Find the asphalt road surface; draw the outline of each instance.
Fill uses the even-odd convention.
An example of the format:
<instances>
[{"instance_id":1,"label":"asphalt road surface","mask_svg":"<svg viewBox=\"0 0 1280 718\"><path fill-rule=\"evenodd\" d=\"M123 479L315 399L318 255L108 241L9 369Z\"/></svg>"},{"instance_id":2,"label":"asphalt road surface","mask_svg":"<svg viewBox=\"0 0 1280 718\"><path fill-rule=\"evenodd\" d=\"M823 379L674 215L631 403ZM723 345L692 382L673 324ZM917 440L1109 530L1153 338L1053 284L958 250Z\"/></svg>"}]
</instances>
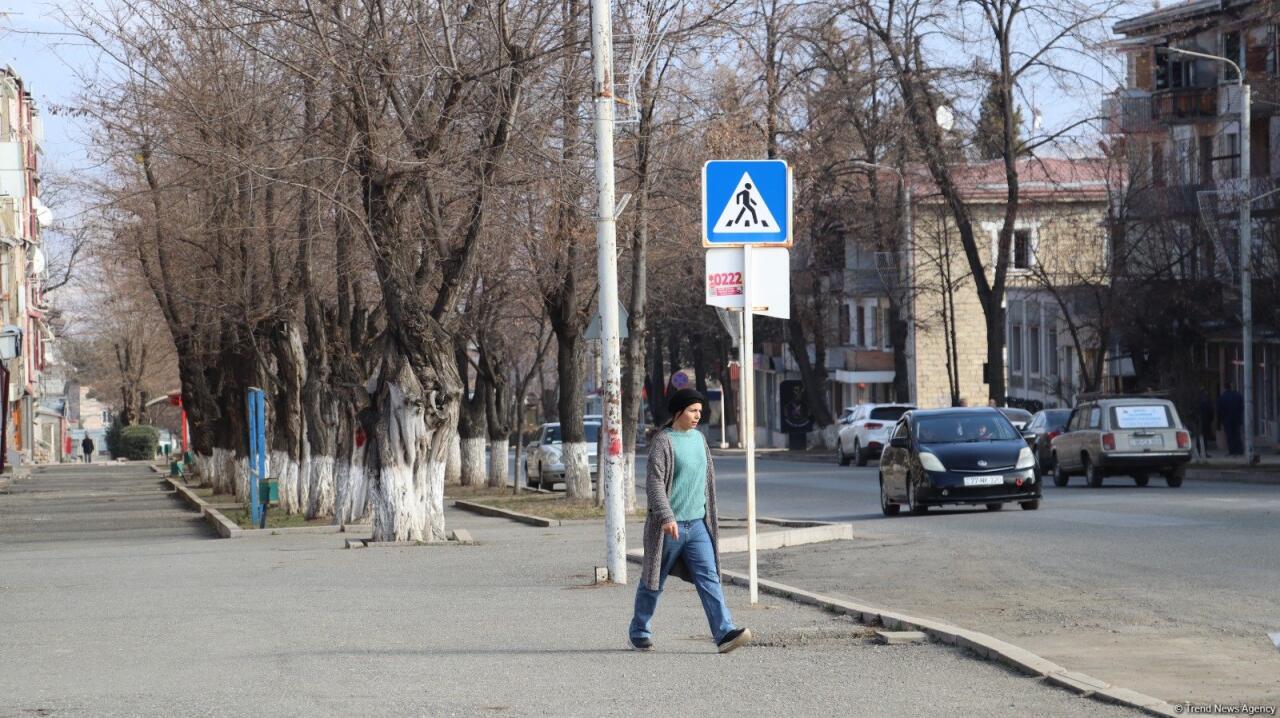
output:
<instances>
[{"instance_id":1,"label":"asphalt road surface","mask_svg":"<svg viewBox=\"0 0 1280 718\"><path fill-rule=\"evenodd\" d=\"M757 460L758 515L853 522L859 540L762 554L760 574L777 580L939 618L1003 638L1071 668L1171 701L1249 702L1280 706L1280 655L1266 634L1280 631L1280 612L1275 593L1280 584L1280 487L1187 479L1182 488L1170 489L1157 479L1140 489L1124 478L1109 479L1101 489L1089 489L1079 478L1063 489L1047 484L1039 511L1022 511L1015 503L996 513L980 508L933 509L925 516L884 517L880 512L876 463L861 468L769 458ZM716 459L720 514L745 516L745 461L740 455Z\"/></svg>"}]
</instances>

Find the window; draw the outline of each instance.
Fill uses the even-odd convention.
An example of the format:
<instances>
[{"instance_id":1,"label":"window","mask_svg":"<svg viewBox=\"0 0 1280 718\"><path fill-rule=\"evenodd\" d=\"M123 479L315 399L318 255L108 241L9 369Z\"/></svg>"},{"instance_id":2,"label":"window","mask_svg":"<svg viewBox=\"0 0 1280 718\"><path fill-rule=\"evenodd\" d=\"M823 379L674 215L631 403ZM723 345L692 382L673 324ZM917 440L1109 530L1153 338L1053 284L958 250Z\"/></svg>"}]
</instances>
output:
<instances>
[{"instance_id":1,"label":"window","mask_svg":"<svg viewBox=\"0 0 1280 718\"><path fill-rule=\"evenodd\" d=\"M908 432L908 427L907 422L902 421L897 424L892 438L897 439L903 439L907 438Z\"/></svg>"},{"instance_id":2,"label":"window","mask_svg":"<svg viewBox=\"0 0 1280 718\"><path fill-rule=\"evenodd\" d=\"M1053 376L1059 376L1058 365L1058 334L1056 328L1050 328L1047 335L1047 349L1046 354L1048 375Z\"/></svg>"},{"instance_id":3,"label":"window","mask_svg":"<svg viewBox=\"0 0 1280 718\"><path fill-rule=\"evenodd\" d=\"M846 305L845 310L840 312L839 321L839 335L845 338L845 342L849 340L851 331L851 319L850 314L852 307Z\"/></svg>"},{"instance_id":4,"label":"window","mask_svg":"<svg viewBox=\"0 0 1280 718\"><path fill-rule=\"evenodd\" d=\"M1240 174L1240 145L1238 133L1233 132L1223 135L1223 151L1219 157L1221 178L1237 178Z\"/></svg>"},{"instance_id":5,"label":"window","mask_svg":"<svg viewBox=\"0 0 1280 718\"><path fill-rule=\"evenodd\" d=\"M860 304L856 306L856 333L854 339L854 346L865 346L866 330L866 324L865 307Z\"/></svg>"},{"instance_id":6,"label":"window","mask_svg":"<svg viewBox=\"0 0 1280 718\"><path fill-rule=\"evenodd\" d=\"M1222 32L1220 36L1221 50L1221 56L1242 66L1245 60L1241 55L1241 35L1239 31ZM1222 82L1237 82L1238 76L1234 69L1224 63L1217 63L1220 67L1220 77Z\"/></svg>"},{"instance_id":7,"label":"window","mask_svg":"<svg viewBox=\"0 0 1280 718\"><path fill-rule=\"evenodd\" d=\"M1015 324L1011 326L1008 342L1010 362L1010 368L1012 372L1021 374L1022 370L1022 329L1021 325Z\"/></svg>"},{"instance_id":8,"label":"window","mask_svg":"<svg viewBox=\"0 0 1280 718\"><path fill-rule=\"evenodd\" d=\"M1030 269L1033 258L1032 233L1030 229L1018 229L1014 231L1013 244L1013 266L1018 269Z\"/></svg>"},{"instance_id":9,"label":"window","mask_svg":"<svg viewBox=\"0 0 1280 718\"><path fill-rule=\"evenodd\" d=\"M1040 341L1041 333L1039 326L1031 326L1029 332L1029 362L1030 372L1034 375L1039 375L1041 372L1041 345Z\"/></svg>"},{"instance_id":10,"label":"window","mask_svg":"<svg viewBox=\"0 0 1280 718\"><path fill-rule=\"evenodd\" d=\"M1277 25L1270 25L1268 28L1266 42L1265 70L1269 75L1273 76L1280 74L1280 70L1277 66Z\"/></svg>"},{"instance_id":11,"label":"window","mask_svg":"<svg viewBox=\"0 0 1280 718\"><path fill-rule=\"evenodd\" d=\"M1100 428L1100 424L1101 412L1099 408L1093 405L1090 409L1087 428L1092 429L1096 429Z\"/></svg>"},{"instance_id":12,"label":"window","mask_svg":"<svg viewBox=\"0 0 1280 718\"><path fill-rule=\"evenodd\" d=\"M890 314L887 307L880 310L880 340L881 348L885 350L891 349L890 326Z\"/></svg>"},{"instance_id":13,"label":"window","mask_svg":"<svg viewBox=\"0 0 1280 718\"><path fill-rule=\"evenodd\" d=\"M864 337L864 346L868 348L875 348L877 345L877 311L874 305L864 307L866 330Z\"/></svg>"},{"instance_id":14,"label":"window","mask_svg":"<svg viewBox=\"0 0 1280 718\"><path fill-rule=\"evenodd\" d=\"M1201 136L1199 139L1199 162L1198 183L1213 183L1212 161L1213 157L1212 144L1213 140L1212 136Z\"/></svg>"}]
</instances>

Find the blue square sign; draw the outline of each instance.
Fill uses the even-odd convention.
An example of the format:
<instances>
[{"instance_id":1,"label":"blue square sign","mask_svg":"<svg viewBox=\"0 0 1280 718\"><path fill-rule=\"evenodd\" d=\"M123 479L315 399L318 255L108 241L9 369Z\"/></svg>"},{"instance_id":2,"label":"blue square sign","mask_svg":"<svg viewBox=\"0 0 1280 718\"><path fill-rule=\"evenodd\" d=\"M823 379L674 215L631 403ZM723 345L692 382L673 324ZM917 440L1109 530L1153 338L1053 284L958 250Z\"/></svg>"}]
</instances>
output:
<instances>
[{"instance_id":1,"label":"blue square sign","mask_svg":"<svg viewBox=\"0 0 1280 718\"><path fill-rule=\"evenodd\" d=\"M704 164L702 180L702 209L703 243L705 247L722 246L760 245L791 247L792 190L790 172L785 160L735 160L731 161L709 161Z\"/></svg>"}]
</instances>

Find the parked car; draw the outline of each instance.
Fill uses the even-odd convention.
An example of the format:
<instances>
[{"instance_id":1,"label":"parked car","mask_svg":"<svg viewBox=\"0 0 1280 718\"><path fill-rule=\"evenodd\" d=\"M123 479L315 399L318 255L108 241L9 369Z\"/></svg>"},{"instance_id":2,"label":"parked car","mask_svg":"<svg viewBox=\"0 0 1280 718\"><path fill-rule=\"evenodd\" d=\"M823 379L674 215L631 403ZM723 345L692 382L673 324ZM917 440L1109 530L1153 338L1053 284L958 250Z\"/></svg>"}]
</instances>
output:
<instances>
[{"instance_id":1,"label":"parked car","mask_svg":"<svg viewBox=\"0 0 1280 718\"><path fill-rule=\"evenodd\" d=\"M998 410L1013 424L1014 428L1021 432L1029 423L1033 417L1031 413L1022 409L1011 407L1000 407Z\"/></svg>"},{"instance_id":2,"label":"parked car","mask_svg":"<svg viewBox=\"0 0 1280 718\"><path fill-rule=\"evenodd\" d=\"M1005 503L1017 502L1026 510L1039 509L1041 495L1041 485L1031 450L1006 417L994 408L983 407L909 411L897 422L880 462L880 493L882 512L888 516L896 515L903 505L913 514L924 514L930 506L950 504L985 505L988 510L1000 510Z\"/></svg>"},{"instance_id":3,"label":"parked car","mask_svg":"<svg viewBox=\"0 0 1280 718\"><path fill-rule=\"evenodd\" d=\"M856 407L849 419L839 430L837 445L837 458L840 466L848 466L852 460L858 466L865 466L870 458L878 459L893 426L904 413L915 407L904 404L864 404Z\"/></svg>"},{"instance_id":4,"label":"parked car","mask_svg":"<svg viewBox=\"0 0 1280 718\"><path fill-rule=\"evenodd\" d=\"M1083 402L1073 409L1064 433L1051 440L1055 486L1067 486L1071 475L1084 475L1090 487L1100 487L1107 476L1130 475L1138 486L1147 486L1151 474L1161 474L1171 488L1181 486L1191 455L1191 440L1172 402L1163 398L1144 396L1130 397L1104 396Z\"/></svg>"},{"instance_id":5,"label":"parked car","mask_svg":"<svg viewBox=\"0 0 1280 718\"><path fill-rule=\"evenodd\" d=\"M1022 431L1035 456L1038 468L1042 476L1048 475L1053 471L1051 441L1063 432L1071 413L1071 409L1046 409L1035 414L1027 425Z\"/></svg>"},{"instance_id":6,"label":"parked car","mask_svg":"<svg viewBox=\"0 0 1280 718\"><path fill-rule=\"evenodd\" d=\"M566 470L563 460L563 448L561 424L557 422L542 424L538 439L527 447L526 470L528 486L550 489L556 482L563 482ZM598 421L589 421L584 423L588 467L594 479L597 472L598 445L601 425Z\"/></svg>"}]
</instances>

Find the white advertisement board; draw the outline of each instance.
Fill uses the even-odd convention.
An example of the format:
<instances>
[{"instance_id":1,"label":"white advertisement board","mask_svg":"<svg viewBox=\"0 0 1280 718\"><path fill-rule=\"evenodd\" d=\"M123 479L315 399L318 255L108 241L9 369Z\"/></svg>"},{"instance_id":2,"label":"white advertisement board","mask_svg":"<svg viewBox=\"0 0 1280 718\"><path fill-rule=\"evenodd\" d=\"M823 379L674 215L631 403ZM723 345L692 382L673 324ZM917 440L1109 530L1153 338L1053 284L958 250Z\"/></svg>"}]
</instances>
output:
<instances>
[{"instance_id":1,"label":"white advertisement board","mask_svg":"<svg viewBox=\"0 0 1280 718\"><path fill-rule=\"evenodd\" d=\"M751 250L753 270L750 274L754 304L758 314L785 319L789 317L790 293L790 272L789 249L780 247L756 247ZM738 247L728 248L710 248L706 250L705 288L706 304L719 307L742 309L744 305L745 280L748 276L744 269L744 250Z\"/></svg>"}]
</instances>

